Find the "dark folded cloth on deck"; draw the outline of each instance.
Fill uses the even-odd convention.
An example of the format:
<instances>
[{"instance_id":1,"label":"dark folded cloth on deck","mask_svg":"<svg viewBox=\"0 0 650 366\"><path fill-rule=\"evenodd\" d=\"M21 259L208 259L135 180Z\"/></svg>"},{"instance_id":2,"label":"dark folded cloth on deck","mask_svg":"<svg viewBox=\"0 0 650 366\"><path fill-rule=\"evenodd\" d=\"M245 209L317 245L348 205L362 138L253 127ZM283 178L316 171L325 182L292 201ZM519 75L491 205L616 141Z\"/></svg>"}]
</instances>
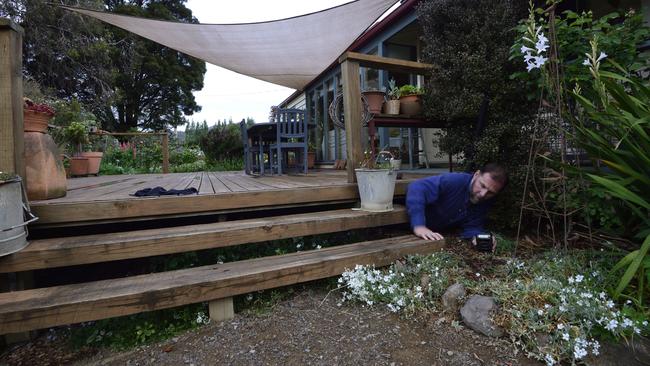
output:
<instances>
[{"instance_id":1,"label":"dark folded cloth on deck","mask_svg":"<svg viewBox=\"0 0 650 366\"><path fill-rule=\"evenodd\" d=\"M158 186L159 187L140 189L132 195L137 197L150 196L173 195L181 195L198 194L198 190L196 188L192 187L185 189L180 190L176 189L166 190L165 188Z\"/></svg>"}]
</instances>

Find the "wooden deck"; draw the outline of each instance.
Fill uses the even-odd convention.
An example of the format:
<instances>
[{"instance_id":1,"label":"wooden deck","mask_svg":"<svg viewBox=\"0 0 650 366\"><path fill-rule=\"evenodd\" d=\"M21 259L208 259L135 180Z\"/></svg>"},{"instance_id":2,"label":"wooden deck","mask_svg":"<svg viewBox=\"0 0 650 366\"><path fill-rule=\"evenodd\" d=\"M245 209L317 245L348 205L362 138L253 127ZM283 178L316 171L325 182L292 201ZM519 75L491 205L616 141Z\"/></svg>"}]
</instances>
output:
<instances>
[{"instance_id":1,"label":"wooden deck","mask_svg":"<svg viewBox=\"0 0 650 366\"><path fill-rule=\"evenodd\" d=\"M241 172L203 172L160 174L118 175L68 179L68 191L66 197L44 201L31 201L31 208L40 219L36 222L35 226L60 226L180 216L194 214L204 214L223 213L259 208L302 206L312 204L351 202L358 199L356 184L347 183L346 171L326 170L318 170L305 175L248 176ZM136 197L132 196L137 190L159 186L168 189L183 189L194 187L199 191L198 195L149 197ZM407 183L421 175L405 174L403 179L397 182L395 196L404 195Z\"/></svg>"}]
</instances>

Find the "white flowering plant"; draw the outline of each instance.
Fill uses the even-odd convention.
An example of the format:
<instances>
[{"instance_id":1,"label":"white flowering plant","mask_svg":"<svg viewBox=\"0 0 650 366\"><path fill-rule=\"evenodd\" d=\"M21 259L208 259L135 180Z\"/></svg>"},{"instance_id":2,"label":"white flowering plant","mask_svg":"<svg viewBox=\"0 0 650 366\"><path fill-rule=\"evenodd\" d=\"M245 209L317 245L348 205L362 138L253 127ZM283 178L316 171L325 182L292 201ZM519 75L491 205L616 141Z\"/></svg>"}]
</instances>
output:
<instances>
[{"instance_id":1,"label":"white flowering plant","mask_svg":"<svg viewBox=\"0 0 650 366\"><path fill-rule=\"evenodd\" d=\"M367 266L357 265L354 269L346 270L339 279L339 287L343 289L342 302L349 301L357 301L369 306L378 305L386 306L391 312L400 313L407 315L412 314L416 309L434 308L440 295L444 292L449 285L450 279L459 273L459 260L449 253L435 253L427 256L410 256L401 261L395 263L387 269L377 269L373 266Z\"/></svg>"},{"instance_id":2,"label":"white flowering plant","mask_svg":"<svg viewBox=\"0 0 650 366\"><path fill-rule=\"evenodd\" d=\"M608 296L606 288L612 284L612 279L608 278L604 269L613 260L602 255L598 257L569 253L562 256L548 255L529 260L510 260L501 268L499 276L469 285L472 291L493 295L501 305L501 311L495 320L506 330L514 344L530 357L543 361L550 365L566 362L577 363L590 355L598 357L601 345L599 339L608 338L619 339L649 333L648 321L628 303L620 307Z\"/></svg>"}]
</instances>

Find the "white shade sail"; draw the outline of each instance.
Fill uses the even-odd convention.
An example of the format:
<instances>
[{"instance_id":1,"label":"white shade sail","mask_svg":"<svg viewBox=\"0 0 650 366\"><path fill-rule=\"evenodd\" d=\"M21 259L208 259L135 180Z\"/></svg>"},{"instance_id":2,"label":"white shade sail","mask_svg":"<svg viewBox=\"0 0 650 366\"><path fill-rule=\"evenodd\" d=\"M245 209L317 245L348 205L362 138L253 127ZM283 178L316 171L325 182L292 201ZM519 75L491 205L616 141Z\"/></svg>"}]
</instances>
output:
<instances>
[{"instance_id":1,"label":"white shade sail","mask_svg":"<svg viewBox=\"0 0 650 366\"><path fill-rule=\"evenodd\" d=\"M218 66L255 78L295 89L301 89L339 57L354 40L358 37L398 0L357 0L333 8L305 15L279 20L255 23L235 24L193 24L155 20L64 6L63 8L93 17L161 44Z\"/></svg>"}]
</instances>

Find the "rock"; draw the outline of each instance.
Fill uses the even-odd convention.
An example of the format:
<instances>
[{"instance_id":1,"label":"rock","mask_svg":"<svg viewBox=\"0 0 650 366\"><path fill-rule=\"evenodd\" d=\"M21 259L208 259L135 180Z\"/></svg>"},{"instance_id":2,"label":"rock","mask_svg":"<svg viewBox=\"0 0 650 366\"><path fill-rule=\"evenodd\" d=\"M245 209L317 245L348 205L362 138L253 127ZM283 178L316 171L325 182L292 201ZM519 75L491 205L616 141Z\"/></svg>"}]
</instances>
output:
<instances>
[{"instance_id":1,"label":"rock","mask_svg":"<svg viewBox=\"0 0 650 366\"><path fill-rule=\"evenodd\" d=\"M444 311L448 311L455 312L458 307L459 307L460 303L460 299L466 295L466 290L462 284L456 283L449 287L442 296L442 299L441 299Z\"/></svg>"},{"instance_id":2,"label":"rock","mask_svg":"<svg viewBox=\"0 0 650 366\"><path fill-rule=\"evenodd\" d=\"M497 306L493 298L479 295L471 296L460 311L464 323L470 328L487 336L494 337L500 337L503 335L503 331L492 321L491 316L493 313L497 311Z\"/></svg>"}]
</instances>

